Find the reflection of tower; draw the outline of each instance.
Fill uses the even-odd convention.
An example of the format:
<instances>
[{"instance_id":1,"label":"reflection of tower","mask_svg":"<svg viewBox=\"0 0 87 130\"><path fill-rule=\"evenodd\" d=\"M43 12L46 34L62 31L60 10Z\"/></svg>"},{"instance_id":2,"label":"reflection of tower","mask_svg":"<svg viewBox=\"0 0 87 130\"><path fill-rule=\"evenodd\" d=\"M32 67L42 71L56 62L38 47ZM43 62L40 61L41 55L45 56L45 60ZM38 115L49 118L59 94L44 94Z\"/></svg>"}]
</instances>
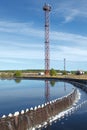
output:
<instances>
[{"instance_id":1,"label":"reflection of tower","mask_svg":"<svg viewBox=\"0 0 87 130\"><path fill-rule=\"evenodd\" d=\"M66 91L66 83L64 81L64 91Z\"/></svg>"},{"instance_id":2,"label":"reflection of tower","mask_svg":"<svg viewBox=\"0 0 87 130\"><path fill-rule=\"evenodd\" d=\"M51 6L50 6L47 4L45 4L43 8L43 9L45 12L45 75L49 75L50 63L49 49L49 13L51 10Z\"/></svg>"},{"instance_id":3,"label":"reflection of tower","mask_svg":"<svg viewBox=\"0 0 87 130\"><path fill-rule=\"evenodd\" d=\"M50 98L50 94L49 81L47 80L45 80L45 102L47 102L51 99L48 98ZM50 125L48 120L47 125L47 130L50 130Z\"/></svg>"},{"instance_id":4,"label":"reflection of tower","mask_svg":"<svg viewBox=\"0 0 87 130\"><path fill-rule=\"evenodd\" d=\"M50 101L49 100L50 93L49 82L48 80L45 80L45 94L46 102Z\"/></svg>"}]
</instances>

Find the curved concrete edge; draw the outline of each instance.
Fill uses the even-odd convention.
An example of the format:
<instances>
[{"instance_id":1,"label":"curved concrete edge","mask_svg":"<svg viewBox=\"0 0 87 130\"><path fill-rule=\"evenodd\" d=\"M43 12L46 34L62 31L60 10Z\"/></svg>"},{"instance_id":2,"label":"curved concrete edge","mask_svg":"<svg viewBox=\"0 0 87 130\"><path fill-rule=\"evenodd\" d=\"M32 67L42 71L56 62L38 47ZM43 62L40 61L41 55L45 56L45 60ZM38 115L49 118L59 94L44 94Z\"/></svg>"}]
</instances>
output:
<instances>
[{"instance_id":1,"label":"curved concrete edge","mask_svg":"<svg viewBox=\"0 0 87 130\"><path fill-rule=\"evenodd\" d=\"M82 107L80 106L86 102L85 100L82 104L81 104L76 107L76 102L77 104L80 98L81 98L81 95L78 89L77 91L77 95L75 100L72 105L73 106L71 106L65 110L56 115L51 117L51 118L48 119L49 121L49 124L52 125L52 122L57 122L55 121L60 120L67 116L67 117L74 113L79 107ZM47 127L48 121L46 122L45 122L41 125L36 126L36 128L38 128ZM36 129L34 128L33 128L34 130ZM67 94L67 96L68 96L68 95Z\"/></svg>"},{"instance_id":2,"label":"curved concrete edge","mask_svg":"<svg viewBox=\"0 0 87 130\"><path fill-rule=\"evenodd\" d=\"M13 114L10 113L7 117L3 116L4 117L0 119L0 130L4 129L5 127L5 130L10 130L10 128L11 128L15 130L21 130L25 127L27 128L25 129L34 128L40 128L42 126L46 125L49 120L50 123L56 118L58 117L56 116L57 114L59 119L60 117L64 116L64 110L70 109L72 105L76 102L79 96L78 97L79 93L78 95L78 91L75 87L75 89L73 89L71 93L66 96L63 97L59 99L56 99L54 100L41 105L41 106L39 105L38 107L36 106L33 108L28 109L28 108L25 110L20 111L22 112L16 112ZM61 113L63 114L60 114Z\"/></svg>"},{"instance_id":3,"label":"curved concrete edge","mask_svg":"<svg viewBox=\"0 0 87 130\"><path fill-rule=\"evenodd\" d=\"M50 105L58 101L60 101L64 99L64 98L68 98L71 94L72 96L72 92L73 94L75 90L74 88L73 91L72 91L68 94L60 98L55 99L51 101L47 102L44 104L36 106L33 108L34 107L28 108L25 110L21 110L20 112L18 111L14 113L15 114L10 113L6 116L7 115L3 115L0 119L3 118L3 119L6 118L11 117L15 117L26 113L27 112L39 109L39 108L43 108L50 104Z\"/></svg>"}]
</instances>

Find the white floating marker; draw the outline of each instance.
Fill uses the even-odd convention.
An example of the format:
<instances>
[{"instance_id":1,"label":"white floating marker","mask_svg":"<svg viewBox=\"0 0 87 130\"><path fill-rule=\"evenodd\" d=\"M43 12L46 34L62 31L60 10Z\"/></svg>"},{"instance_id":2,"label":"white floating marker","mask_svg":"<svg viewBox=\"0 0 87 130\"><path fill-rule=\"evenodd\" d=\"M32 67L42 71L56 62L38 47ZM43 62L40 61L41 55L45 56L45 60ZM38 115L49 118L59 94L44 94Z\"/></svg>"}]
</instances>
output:
<instances>
[{"instance_id":1,"label":"white floating marker","mask_svg":"<svg viewBox=\"0 0 87 130\"><path fill-rule=\"evenodd\" d=\"M38 108L35 106L34 110L36 110Z\"/></svg>"},{"instance_id":2,"label":"white floating marker","mask_svg":"<svg viewBox=\"0 0 87 130\"><path fill-rule=\"evenodd\" d=\"M41 125L37 126L40 128L41 128Z\"/></svg>"},{"instance_id":3,"label":"white floating marker","mask_svg":"<svg viewBox=\"0 0 87 130\"><path fill-rule=\"evenodd\" d=\"M23 111L22 109L21 114L24 114L24 110Z\"/></svg>"},{"instance_id":4,"label":"white floating marker","mask_svg":"<svg viewBox=\"0 0 87 130\"><path fill-rule=\"evenodd\" d=\"M63 114L62 112L61 117L64 118L64 113Z\"/></svg>"},{"instance_id":5,"label":"white floating marker","mask_svg":"<svg viewBox=\"0 0 87 130\"><path fill-rule=\"evenodd\" d=\"M51 100L50 103L51 104L52 104Z\"/></svg>"},{"instance_id":6,"label":"white floating marker","mask_svg":"<svg viewBox=\"0 0 87 130\"><path fill-rule=\"evenodd\" d=\"M19 114L18 110L17 112L14 113L14 116L18 116Z\"/></svg>"},{"instance_id":7,"label":"white floating marker","mask_svg":"<svg viewBox=\"0 0 87 130\"><path fill-rule=\"evenodd\" d=\"M27 108L26 111L27 112L30 110Z\"/></svg>"},{"instance_id":8,"label":"white floating marker","mask_svg":"<svg viewBox=\"0 0 87 130\"><path fill-rule=\"evenodd\" d=\"M38 105L38 109L39 108L42 106Z\"/></svg>"},{"instance_id":9,"label":"white floating marker","mask_svg":"<svg viewBox=\"0 0 87 130\"><path fill-rule=\"evenodd\" d=\"M52 100L52 103L54 103L54 100Z\"/></svg>"},{"instance_id":10,"label":"white floating marker","mask_svg":"<svg viewBox=\"0 0 87 130\"><path fill-rule=\"evenodd\" d=\"M45 107L47 105L45 102Z\"/></svg>"},{"instance_id":11,"label":"white floating marker","mask_svg":"<svg viewBox=\"0 0 87 130\"><path fill-rule=\"evenodd\" d=\"M11 117L13 116L10 112L8 116Z\"/></svg>"},{"instance_id":12,"label":"white floating marker","mask_svg":"<svg viewBox=\"0 0 87 130\"><path fill-rule=\"evenodd\" d=\"M44 105L43 103L41 107L42 107L43 109Z\"/></svg>"},{"instance_id":13,"label":"white floating marker","mask_svg":"<svg viewBox=\"0 0 87 130\"><path fill-rule=\"evenodd\" d=\"M7 116L3 115L2 118L5 118Z\"/></svg>"},{"instance_id":14,"label":"white floating marker","mask_svg":"<svg viewBox=\"0 0 87 130\"><path fill-rule=\"evenodd\" d=\"M55 99L55 103L57 100L58 99Z\"/></svg>"},{"instance_id":15,"label":"white floating marker","mask_svg":"<svg viewBox=\"0 0 87 130\"><path fill-rule=\"evenodd\" d=\"M30 109L31 110L33 110L32 106Z\"/></svg>"}]
</instances>

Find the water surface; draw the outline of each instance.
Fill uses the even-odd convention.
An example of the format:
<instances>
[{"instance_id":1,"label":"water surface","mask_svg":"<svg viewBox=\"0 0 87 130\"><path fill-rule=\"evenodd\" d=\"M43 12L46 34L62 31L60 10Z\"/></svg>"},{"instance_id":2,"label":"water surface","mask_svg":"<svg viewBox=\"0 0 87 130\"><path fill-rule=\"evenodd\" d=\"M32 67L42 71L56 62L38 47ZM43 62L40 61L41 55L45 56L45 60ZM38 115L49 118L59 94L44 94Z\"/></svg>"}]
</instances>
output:
<instances>
[{"instance_id":1,"label":"water surface","mask_svg":"<svg viewBox=\"0 0 87 130\"><path fill-rule=\"evenodd\" d=\"M49 100L50 101L54 99L59 98L65 95L66 95L72 91L73 87L71 84L58 81L58 82L51 81L37 80L0 80L0 116L5 115L3 114L8 115L9 113L13 113L17 111L21 111L23 109L25 110L26 108L35 107L35 106L43 104ZM49 91L48 94L47 96L47 91Z\"/></svg>"}]
</instances>

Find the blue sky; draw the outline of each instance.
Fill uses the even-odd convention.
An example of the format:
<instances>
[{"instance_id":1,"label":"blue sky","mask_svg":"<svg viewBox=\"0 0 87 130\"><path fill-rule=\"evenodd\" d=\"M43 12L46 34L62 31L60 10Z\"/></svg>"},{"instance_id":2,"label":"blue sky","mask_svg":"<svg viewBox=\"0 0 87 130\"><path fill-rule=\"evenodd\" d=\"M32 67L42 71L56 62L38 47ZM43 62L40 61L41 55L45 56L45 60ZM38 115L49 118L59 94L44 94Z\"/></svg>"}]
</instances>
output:
<instances>
[{"instance_id":1,"label":"blue sky","mask_svg":"<svg viewBox=\"0 0 87 130\"><path fill-rule=\"evenodd\" d=\"M64 68L63 61L65 57L66 59L66 69L69 70L76 70L80 69L83 70L87 70L86 65L87 67L87 13L87 1L85 0L5 0L1 0L0 3L0 70L25 69L44 69L44 13L43 9L42 9L45 2L49 3L52 7L52 11L50 13L50 68L58 69L62 69Z\"/></svg>"}]
</instances>

